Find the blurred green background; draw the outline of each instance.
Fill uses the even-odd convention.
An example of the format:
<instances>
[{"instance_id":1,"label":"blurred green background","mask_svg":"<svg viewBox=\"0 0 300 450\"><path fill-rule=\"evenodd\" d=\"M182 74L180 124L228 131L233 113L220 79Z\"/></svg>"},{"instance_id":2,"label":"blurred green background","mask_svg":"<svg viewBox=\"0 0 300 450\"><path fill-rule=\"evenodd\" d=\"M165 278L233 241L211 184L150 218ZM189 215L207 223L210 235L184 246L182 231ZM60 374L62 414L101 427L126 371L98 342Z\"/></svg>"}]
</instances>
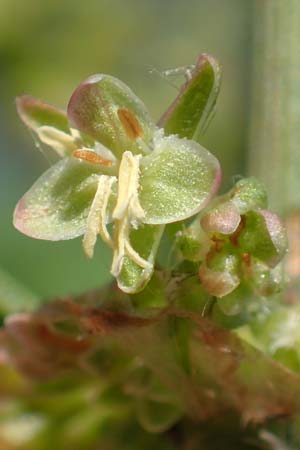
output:
<instances>
[{"instance_id":1,"label":"blurred green background","mask_svg":"<svg viewBox=\"0 0 300 450\"><path fill-rule=\"evenodd\" d=\"M216 116L203 138L203 144L220 158L224 172L223 187L230 185L234 176L243 175L247 135L248 98L250 89L252 22L252 1L245 0L45 0L0 0L0 139L1 153L0 199L1 211L0 234L0 267L15 277L39 295L46 298L74 293L97 287L109 279L110 253L99 241L94 261L87 261L83 254L79 240L55 243L33 240L17 232L12 225L12 213L18 199L50 164L46 154L37 149L29 133L21 123L15 113L14 98L19 94L28 93L64 108L72 92L81 80L92 74L101 72L111 74L124 80L144 101L156 120L175 96L177 91L154 71L193 63L199 53L208 52L217 57L223 67L223 83Z\"/></svg>"}]
</instances>

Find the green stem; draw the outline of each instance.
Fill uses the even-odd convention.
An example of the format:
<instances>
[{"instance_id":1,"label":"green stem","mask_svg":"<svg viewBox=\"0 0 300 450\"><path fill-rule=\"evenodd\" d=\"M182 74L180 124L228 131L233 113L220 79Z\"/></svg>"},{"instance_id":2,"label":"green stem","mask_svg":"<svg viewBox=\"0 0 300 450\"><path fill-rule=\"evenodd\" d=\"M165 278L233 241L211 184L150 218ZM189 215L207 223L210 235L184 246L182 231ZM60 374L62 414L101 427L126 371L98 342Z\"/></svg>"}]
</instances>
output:
<instances>
[{"instance_id":1,"label":"green stem","mask_svg":"<svg viewBox=\"0 0 300 450\"><path fill-rule=\"evenodd\" d=\"M282 214L288 214L300 208L300 46L300 0L255 0L254 15L254 53L253 57L254 65L252 101L250 124L250 145L248 163L249 174L255 175L264 182L269 194L271 208Z\"/></svg>"}]
</instances>

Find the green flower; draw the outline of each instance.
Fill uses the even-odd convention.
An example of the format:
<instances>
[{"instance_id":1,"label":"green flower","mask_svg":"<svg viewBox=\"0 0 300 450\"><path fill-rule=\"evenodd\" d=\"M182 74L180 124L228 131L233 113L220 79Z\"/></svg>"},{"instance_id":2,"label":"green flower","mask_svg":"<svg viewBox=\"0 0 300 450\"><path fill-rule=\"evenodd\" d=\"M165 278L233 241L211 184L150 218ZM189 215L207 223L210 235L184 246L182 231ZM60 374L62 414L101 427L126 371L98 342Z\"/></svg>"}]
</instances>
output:
<instances>
[{"instance_id":1,"label":"green flower","mask_svg":"<svg viewBox=\"0 0 300 450\"><path fill-rule=\"evenodd\" d=\"M88 257L92 257L98 234L113 251L112 273L123 291L133 293L142 289L149 280L153 272L155 257L165 224L183 220L196 214L205 207L217 191L220 181L220 167L216 158L196 142L173 134L166 136L163 129L157 127L151 119L144 105L125 84L109 75L95 75L80 84L71 97L66 113L31 97L24 96L17 99L18 112L25 123L37 136L41 142L53 148L61 159L43 174L19 202L14 212L14 225L21 232L37 239L58 240L71 239L83 235L83 248ZM203 69L203 59L201 69L198 63L193 76L181 94L184 105L186 89L191 87Z\"/></svg>"},{"instance_id":2,"label":"green flower","mask_svg":"<svg viewBox=\"0 0 300 450\"><path fill-rule=\"evenodd\" d=\"M201 216L201 227L210 236L211 244L206 257L200 268L200 279L210 293L219 297L225 296L237 288L243 280L251 284L254 291L261 296L267 296L272 294L278 289L279 271L275 269L285 255L287 248L287 239L285 229L279 217L274 213L267 210L267 196L262 184L253 178L247 178L239 181L229 193L218 200L215 205Z\"/></svg>"}]
</instances>

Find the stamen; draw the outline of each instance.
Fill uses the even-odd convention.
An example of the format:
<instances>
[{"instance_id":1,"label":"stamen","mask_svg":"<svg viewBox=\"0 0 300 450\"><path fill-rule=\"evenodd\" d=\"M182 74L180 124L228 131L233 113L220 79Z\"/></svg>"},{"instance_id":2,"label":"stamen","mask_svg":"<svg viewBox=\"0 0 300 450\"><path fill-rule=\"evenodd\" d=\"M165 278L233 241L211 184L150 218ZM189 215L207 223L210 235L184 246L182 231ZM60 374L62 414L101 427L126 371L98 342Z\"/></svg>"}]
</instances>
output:
<instances>
[{"instance_id":1,"label":"stamen","mask_svg":"<svg viewBox=\"0 0 300 450\"><path fill-rule=\"evenodd\" d=\"M93 258L94 248L96 242L98 232L105 243L106 242L111 248L115 248L106 226L108 201L110 197L113 184L116 182L116 178L108 176L102 175L99 179L97 190L93 201L90 210L87 220L87 228L83 240L83 248L86 254L89 258Z\"/></svg>"},{"instance_id":2,"label":"stamen","mask_svg":"<svg viewBox=\"0 0 300 450\"><path fill-rule=\"evenodd\" d=\"M36 132L41 142L49 146L54 148L60 156L65 157L66 153L71 152L76 149L76 145L73 137L66 133L51 126L42 126L37 128Z\"/></svg>"},{"instance_id":3,"label":"stamen","mask_svg":"<svg viewBox=\"0 0 300 450\"><path fill-rule=\"evenodd\" d=\"M117 238L117 246L114 251L113 260L111 268L111 274L116 277L119 275L121 268L121 264L123 259L125 255L125 241L128 240L129 228L128 218L126 216L122 221L118 221L115 224L115 234Z\"/></svg>"},{"instance_id":4,"label":"stamen","mask_svg":"<svg viewBox=\"0 0 300 450\"><path fill-rule=\"evenodd\" d=\"M127 255L132 261L143 269L147 275L152 271L153 267L152 263L144 259L135 251L131 245L129 237L131 227L135 223L137 224L144 216L144 212L139 202L138 194L139 180L139 161L142 155L133 155L129 150L123 153L119 169L118 186L118 194L117 203L113 212L113 219L115 219L115 233L117 244L114 252L113 261L111 269L111 273L116 277L118 276L122 267L122 260Z\"/></svg>"},{"instance_id":5,"label":"stamen","mask_svg":"<svg viewBox=\"0 0 300 450\"><path fill-rule=\"evenodd\" d=\"M127 254L133 261L133 262L139 266L144 269L152 267L152 264L148 261L143 258L134 250L129 241L128 239L125 243L125 249Z\"/></svg>"},{"instance_id":6,"label":"stamen","mask_svg":"<svg viewBox=\"0 0 300 450\"><path fill-rule=\"evenodd\" d=\"M81 141L81 135L79 131L79 130L72 128L70 128L71 135L73 136L74 140L79 141L77 140Z\"/></svg>"},{"instance_id":7,"label":"stamen","mask_svg":"<svg viewBox=\"0 0 300 450\"><path fill-rule=\"evenodd\" d=\"M78 149L74 151L73 152L73 156L76 158L87 161L93 164L110 167L112 165L112 161L105 159L93 151L92 150L84 149Z\"/></svg>"},{"instance_id":8,"label":"stamen","mask_svg":"<svg viewBox=\"0 0 300 450\"><path fill-rule=\"evenodd\" d=\"M127 256L136 264L145 270L146 274L152 271L153 265L150 261L148 261L143 258L135 251L131 245L129 238L130 224L127 217L117 223L116 225L117 247L114 252L113 261L111 269L111 272L113 276L117 277L121 270L123 257Z\"/></svg>"},{"instance_id":9,"label":"stamen","mask_svg":"<svg viewBox=\"0 0 300 450\"><path fill-rule=\"evenodd\" d=\"M128 138L132 140L136 140L137 138L142 137L144 133L143 132L142 128L135 115L129 110L125 108L119 108L117 112L119 119L121 122L126 133Z\"/></svg>"},{"instance_id":10,"label":"stamen","mask_svg":"<svg viewBox=\"0 0 300 450\"><path fill-rule=\"evenodd\" d=\"M113 212L113 218L120 220L124 217L125 214L129 214L133 220L144 218L144 212L139 202L138 198L139 176L139 163L140 155L134 155L130 152L126 150L123 154L119 170L118 191L118 197L116 206Z\"/></svg>"}]
</instances>

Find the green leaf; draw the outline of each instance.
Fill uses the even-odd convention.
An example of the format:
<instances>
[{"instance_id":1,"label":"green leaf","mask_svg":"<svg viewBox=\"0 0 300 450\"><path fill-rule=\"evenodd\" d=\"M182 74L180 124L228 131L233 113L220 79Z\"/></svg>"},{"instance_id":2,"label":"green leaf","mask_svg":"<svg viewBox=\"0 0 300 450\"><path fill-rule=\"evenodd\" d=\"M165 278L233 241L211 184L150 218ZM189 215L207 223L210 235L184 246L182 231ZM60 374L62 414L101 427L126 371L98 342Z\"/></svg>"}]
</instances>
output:
<instances>
[{"instance_id":1,"label":"green leaf","mask_svg":"<svg viewBox=\"0 0 300 450\"><path fill-rule=\"evenodd\" d=\"M137 418L143 428L150 433L162 433L166 431L176 424L180 420L183 415L183 411L178 404L170 404L166 402L162 402L141 397L136 400Z\"/></svg>"},{"instance_id":2,"label":"green leaf","mask_svg":"<svg viewBox=\"0 0 300 450\"><path fill-rule=\"evenodd\" d=\"M148 150L147 145L150 143L155 127L144 105L138 97L123 83L117 79L111 76L100 74L89 78L79 85L71 97L68 107L68 114L71 125L81 131L92 137L115 153L119 159L125 150L129 150L135 153L143 153Z\"/></svg>"},{"instance_id":3,"label":"green leaf","mask_svg":"<svg viewBox=\"0 0 300 450\"><path fill-rule=\"evenodd\" d=\"M99 177L105 170L110 171L108 169L73 158L67 158L60 161L52 167L40 177L32 187L21 199L17 205L14 214L14 225L18 230L27 235L38 239L55 240L62 240L75 238L83 234L86 229L86 221L92 201L96 191Z\"/></svg>"},{"instance_id":4,"label":"green leaf","mask_svg":"<svg viewBox=\"0 0 300 450\"><path fill-rule=\"evenodd\" d=\"M239 236L239 245L243 251L248 253L266 263L271 267L275 267L280 262L287 250L287 238L285 229L279 217L275 214L265 210L259 210L255 211L250 211L244 216L245 224Z\"/></svg>"},{"instance_id":5,"label":"green leaf","mask_svg":"<svg viewBox=\"0 0 300 450\"><path fill-rule=\"evenodd\" d=\"M117 278L118 285L121 290L127 293L136 293L142 290L149 281L153 273L154 267L154 262L159 243L161 238L164 227L162 226L155 226L141 225L136 229L132 228L130 234L130 243L135 251L144 259L149 262L149 268L144 269L134 262L129 256L125 256L122 260L122 263L119 274Z\"/></svg>"},{"instance_id":6,"label":"green leaf","mask_svg":"<svg viewBox=\"0 0 300 450\"><path fill-rule=\"evenodd\" d=\"M14 279L11 275L0 269L0 315L14 314L14 313L26 311L31 311L37 308L41 303L39 297L34 294L28 289Z\"/></svg>"},{"instance_id":7,"label":"green leaf","mask_svg":"<svg viewBox=\"0 0 300 450\"><path fill-rule=\"evenodd\" d=\"M27 315L7 321L1 335L4 350L25 375L45 380L51 378L47 383L35 385L30 383L28 391L20 397L22 401L22 411L32 411L32 394L40 406L44 400L43 416L51 414L53 421L51 431L66 420L69 424L70 412L76 406L77 412L90 405L91 398L100 405L110 406L122 423L136 413L131 406L139 395L159 403L177 404L189 420L202 422L204 432L209 420L215 425L222 410L232 423L232 413L239 416L244 423L261 423L278 413L288 417L299 414L300 374L292 373L266 355L264 351L259 351L238 336L245 335L245 326L232 333L203 316L202 312L197 313L177 308L168 308L164 313L151 318L139 317L117 308L113 301L118 294L112 285L105 293L101 291L93 296L85 295L74 301L68 297L65 301L53 301L36 313ZM293 315L288 317L279 310L277 317L278 323L276 331L273 323L269 330L271 341L276 337L279 341L271 354L284 347L299 345L299 308L293 308ZM188 356L191 367L190 376L184 370L175 351L177 343L174 334L174 320L188 332ZM75 325L77 330L71 337L57 328L62 320ZM125 448L122 443L115 448L132 449L132 428L124 430ZM150 371L158 382L150 385L140 375ZM110 367L120 356L126 364L115 371ZM103 296L112 302L111 307L103 306ZM119 300L126 303L127 296L121 293ZM24 352L23 336L30 351ZM197 439L193 448L198 449L201 439ZM268 326L258 326L264 334ZM148 449L158 449L153 442ZM162 419L169 415L162 412ZM142 441L139 449L145 449ZM242 448L234 445L226 448ZM109 437L112 428L108 426ZM117 376L110 378L111 372ZM91 369L95 375L91 378ZM225 448L220 444L217 448ZM64 374L62 379L57 376Z\"/></svg>"},{"instance_id":8,"label":"green leaf","mask_svg":"<svg viewBox=\"0 0 300 450\"><path fill-rule=\"evenodd\" d=\"M287 347L282 347L275 351L275 352L273 356L275 360L281 363L281 364L298 373L300 372L300 359L299 348Z\"/></svg>"},{"instance_id":9,"label":"green leaf","mask_svg":"<svg viewBox=\"0 0 300 450\"><path fill-rule=\"evenodd\" d=\"M158 271L154 271L153 275L149 282L142 291L139 292L134 295L131 295L131 300L134 307L136 311L143 313L148 312L152 310L164 309L168 305L168 301L165 290L166 290L166 278Z\"/></svg>"},{"instance_id":10,"label":"green leaf","mask_svg":"<svg viewBox=\"0 0 300 450\"><path fill-rule=\"evenodd\" d=\"M221 79L221 70L216 60L211 55L203 54L199 57L191 76L182 87L178 96L159 121L159 125L163 127L167 134L177 134L181 137L184 137L198 141L214 110L220 87Z\"/></svg>"},{"instance_id":11,"label":"green leaf","mask_svg":"<svg viewBox=\"0 0 300 450\"><path fill-rule=\"evenodd\" d=\"M219 187L221 176L221 172L218 160L212 154L195 142L185 139L180 139L175 136L163 137L156 137L155 149L152 153L141 160L140 171L140 186L139 199L145 214L144 222L150 224L165 224L185 219L196 214L207 205Z\"/></svg>"},{"instance_id":12,"label":"green leaf","mask_svg":"<svg viewBox=\"0 0 300 450\"><path fill-rule=\"evenodd\" d=\"M294 370L296 369L299 374L300 354L300 344L299 321L299 316L300 312L299 305L296 305L288 307L280 307L266 316L258 318L256 321L252 321L249 326L245 326L240 333L243 338L246 331L248 340L254 339L258 344L266 353L270 354L277 360L291 369Z\"/></svg>"}]
</instances>

